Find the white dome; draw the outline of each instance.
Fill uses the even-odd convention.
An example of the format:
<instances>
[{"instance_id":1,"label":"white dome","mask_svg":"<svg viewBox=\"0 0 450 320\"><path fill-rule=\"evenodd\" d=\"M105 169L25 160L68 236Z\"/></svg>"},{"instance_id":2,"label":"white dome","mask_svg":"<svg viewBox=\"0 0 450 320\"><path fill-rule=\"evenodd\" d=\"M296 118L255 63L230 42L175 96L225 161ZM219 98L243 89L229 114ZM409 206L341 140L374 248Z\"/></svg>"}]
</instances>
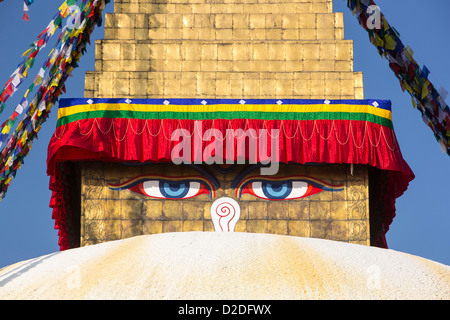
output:
<instances>
[{"instance_id":1,"label":"white dome","mask_svg":"<svg viewBox=\"0 0 450 320\"><path fill-rule=\"evenodd\" d=\"M141 236L58 252L11 265L0 270L0 299L254 299L450 299L450 267L436 262L396 251L319 239L265 234L198 232L179 232Z\"/></svg>"}]
</instances>

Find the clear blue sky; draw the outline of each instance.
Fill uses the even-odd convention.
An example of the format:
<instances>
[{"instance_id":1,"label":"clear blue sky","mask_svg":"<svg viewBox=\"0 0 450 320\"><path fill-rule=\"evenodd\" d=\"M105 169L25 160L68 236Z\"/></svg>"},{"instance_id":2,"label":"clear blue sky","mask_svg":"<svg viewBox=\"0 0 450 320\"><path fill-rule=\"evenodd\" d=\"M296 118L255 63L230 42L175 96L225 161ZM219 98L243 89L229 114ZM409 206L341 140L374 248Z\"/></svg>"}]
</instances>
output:
<instances>
[{"instance_id":1,"label":"clear blue sky","mask_svg":"<svg viewBox=\"0 0 450 320\"><path fill-rule=\"evenodd\" d=\"M408 253L450 265L450 211L449 207L450 157L442 152L431 131L422 121L419 111L413 109L409 95L402 92L398 82L385 60L380 58L374 47L369 43L366 31L361 28L346 6L346 0L334 0L334 12L344 12L345 26L345 38L354 40L354 71L363 71L365 97L392 100L394 126L404 157L416 174L416 178L402 197L397 200L397 215L387 235L388 244L391 249ZM23 166L18 172L9 189L5 199L0 202L0 268L13 263L58 251L58 238L48 205L51 194L48 188L49 180L46 173L47 146L56 124L56 105L51 113ZM376 0L390 23L401 33L403 41L411 46L419 63L426 65L440 85L450 91L450 64L449 60L450 42L448 37L450 4L449 0ZM4 85L21 60L21 55L47 25L64 0L37 0L29 7L30 22L23 21L22 0L4 0L0 5L0 86ZM73 72L73 77L66 82L67 92L63 97L83 97L84 73L89 70L94 70L94 39L103 39L103 28L97 28L87 54L81 58L80 67ZM31 82L26 82L7 104L8 108L0 116L1 123L10 115ZM30 77L31 81L41 66L48 49L36 63ZM107 5L106 12L113 12L113 2Z\"/></svg>"}]
</instances>

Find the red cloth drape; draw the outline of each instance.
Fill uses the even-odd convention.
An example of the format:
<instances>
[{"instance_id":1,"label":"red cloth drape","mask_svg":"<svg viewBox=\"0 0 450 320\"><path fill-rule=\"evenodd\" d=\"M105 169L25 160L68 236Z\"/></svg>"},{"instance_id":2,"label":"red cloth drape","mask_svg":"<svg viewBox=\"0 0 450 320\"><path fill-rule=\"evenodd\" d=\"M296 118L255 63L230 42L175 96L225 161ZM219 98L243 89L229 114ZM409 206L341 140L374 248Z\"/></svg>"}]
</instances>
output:
<instances>
[{"instance_id":1,"label":"red cloth drape","mask_svg":"<svg viewBox=\"0 0 450 320\"><path fill-rule=\"evenodd\" d=\"M273 130L278 130L278 138L276 142L279 146L278 158L281 163L292 163L365 164L383 171L387 174L388 188L379 195L385 203L382 222L385 234L395 215L395 199L403 194L414 175L403 158L393 130L385 126L367 121L343 120L271 120L239 119L227 120L221 119L197 121L191 120L161 119L149 120L117 118L94 118L80 120L59 126L51 139L48 149L48 175L50 175L50 188L53 192L51 202L55 221L60 233L60 246L62 250L69 248L68 231L64 223L70 213L70 209L67 203L67 187L64 183L65 179L61 173L61 166L67 161L79 161L146 162L171 162L171 152L178 141L171 141L172 134L178 129L185 129L188 134L202 136L208 129L215 128L226 138L227 130L241 129L245 131L254 130L259 137L265 128L270 135ZM202 151L211 141L202 141ZM235 158L239 149L235 149Z\"/></svg>"}]
</instances>

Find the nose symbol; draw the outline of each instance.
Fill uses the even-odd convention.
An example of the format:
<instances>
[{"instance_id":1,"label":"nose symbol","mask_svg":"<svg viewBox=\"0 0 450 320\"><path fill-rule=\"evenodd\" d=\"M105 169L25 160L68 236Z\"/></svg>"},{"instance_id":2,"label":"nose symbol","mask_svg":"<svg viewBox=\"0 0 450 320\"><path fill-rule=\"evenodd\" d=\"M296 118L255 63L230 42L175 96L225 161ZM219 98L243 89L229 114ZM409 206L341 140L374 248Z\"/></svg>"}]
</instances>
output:
<instances>
[{"instance_id":1,"label":"nose symbol","mask_svg":"<svg viewBox=\"0 0 450 320\"><path fill-rule=\"evenodd\" d=\"M240 215L240 207L237 201L231 198L223 197L218 199L212 204L211 209L211 216L214 226L216 232L234 232L235 225L239 219Z\"/></svg>"}]
</instances>

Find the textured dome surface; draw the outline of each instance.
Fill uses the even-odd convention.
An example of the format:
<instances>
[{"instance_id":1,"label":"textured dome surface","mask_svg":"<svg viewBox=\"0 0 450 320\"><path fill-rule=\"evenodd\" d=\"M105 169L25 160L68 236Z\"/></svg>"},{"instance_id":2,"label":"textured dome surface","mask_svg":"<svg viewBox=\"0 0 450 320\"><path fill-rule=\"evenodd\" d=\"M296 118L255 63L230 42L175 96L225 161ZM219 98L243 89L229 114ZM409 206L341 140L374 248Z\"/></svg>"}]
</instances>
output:
<instances>
[{"instance_id":1,"label":"textured dome surface","mask_svg":"<svg viewBox=\"0 0 450 320\"><path fill-rule=\"evenodd\" d=\"M450 299L450 267L430 260L388 249L382 249L327 240L265 234L198 232L176 232L136 237L58 252L14 264L0 270L0 299Z\"/></svg>"}]
</instances>

